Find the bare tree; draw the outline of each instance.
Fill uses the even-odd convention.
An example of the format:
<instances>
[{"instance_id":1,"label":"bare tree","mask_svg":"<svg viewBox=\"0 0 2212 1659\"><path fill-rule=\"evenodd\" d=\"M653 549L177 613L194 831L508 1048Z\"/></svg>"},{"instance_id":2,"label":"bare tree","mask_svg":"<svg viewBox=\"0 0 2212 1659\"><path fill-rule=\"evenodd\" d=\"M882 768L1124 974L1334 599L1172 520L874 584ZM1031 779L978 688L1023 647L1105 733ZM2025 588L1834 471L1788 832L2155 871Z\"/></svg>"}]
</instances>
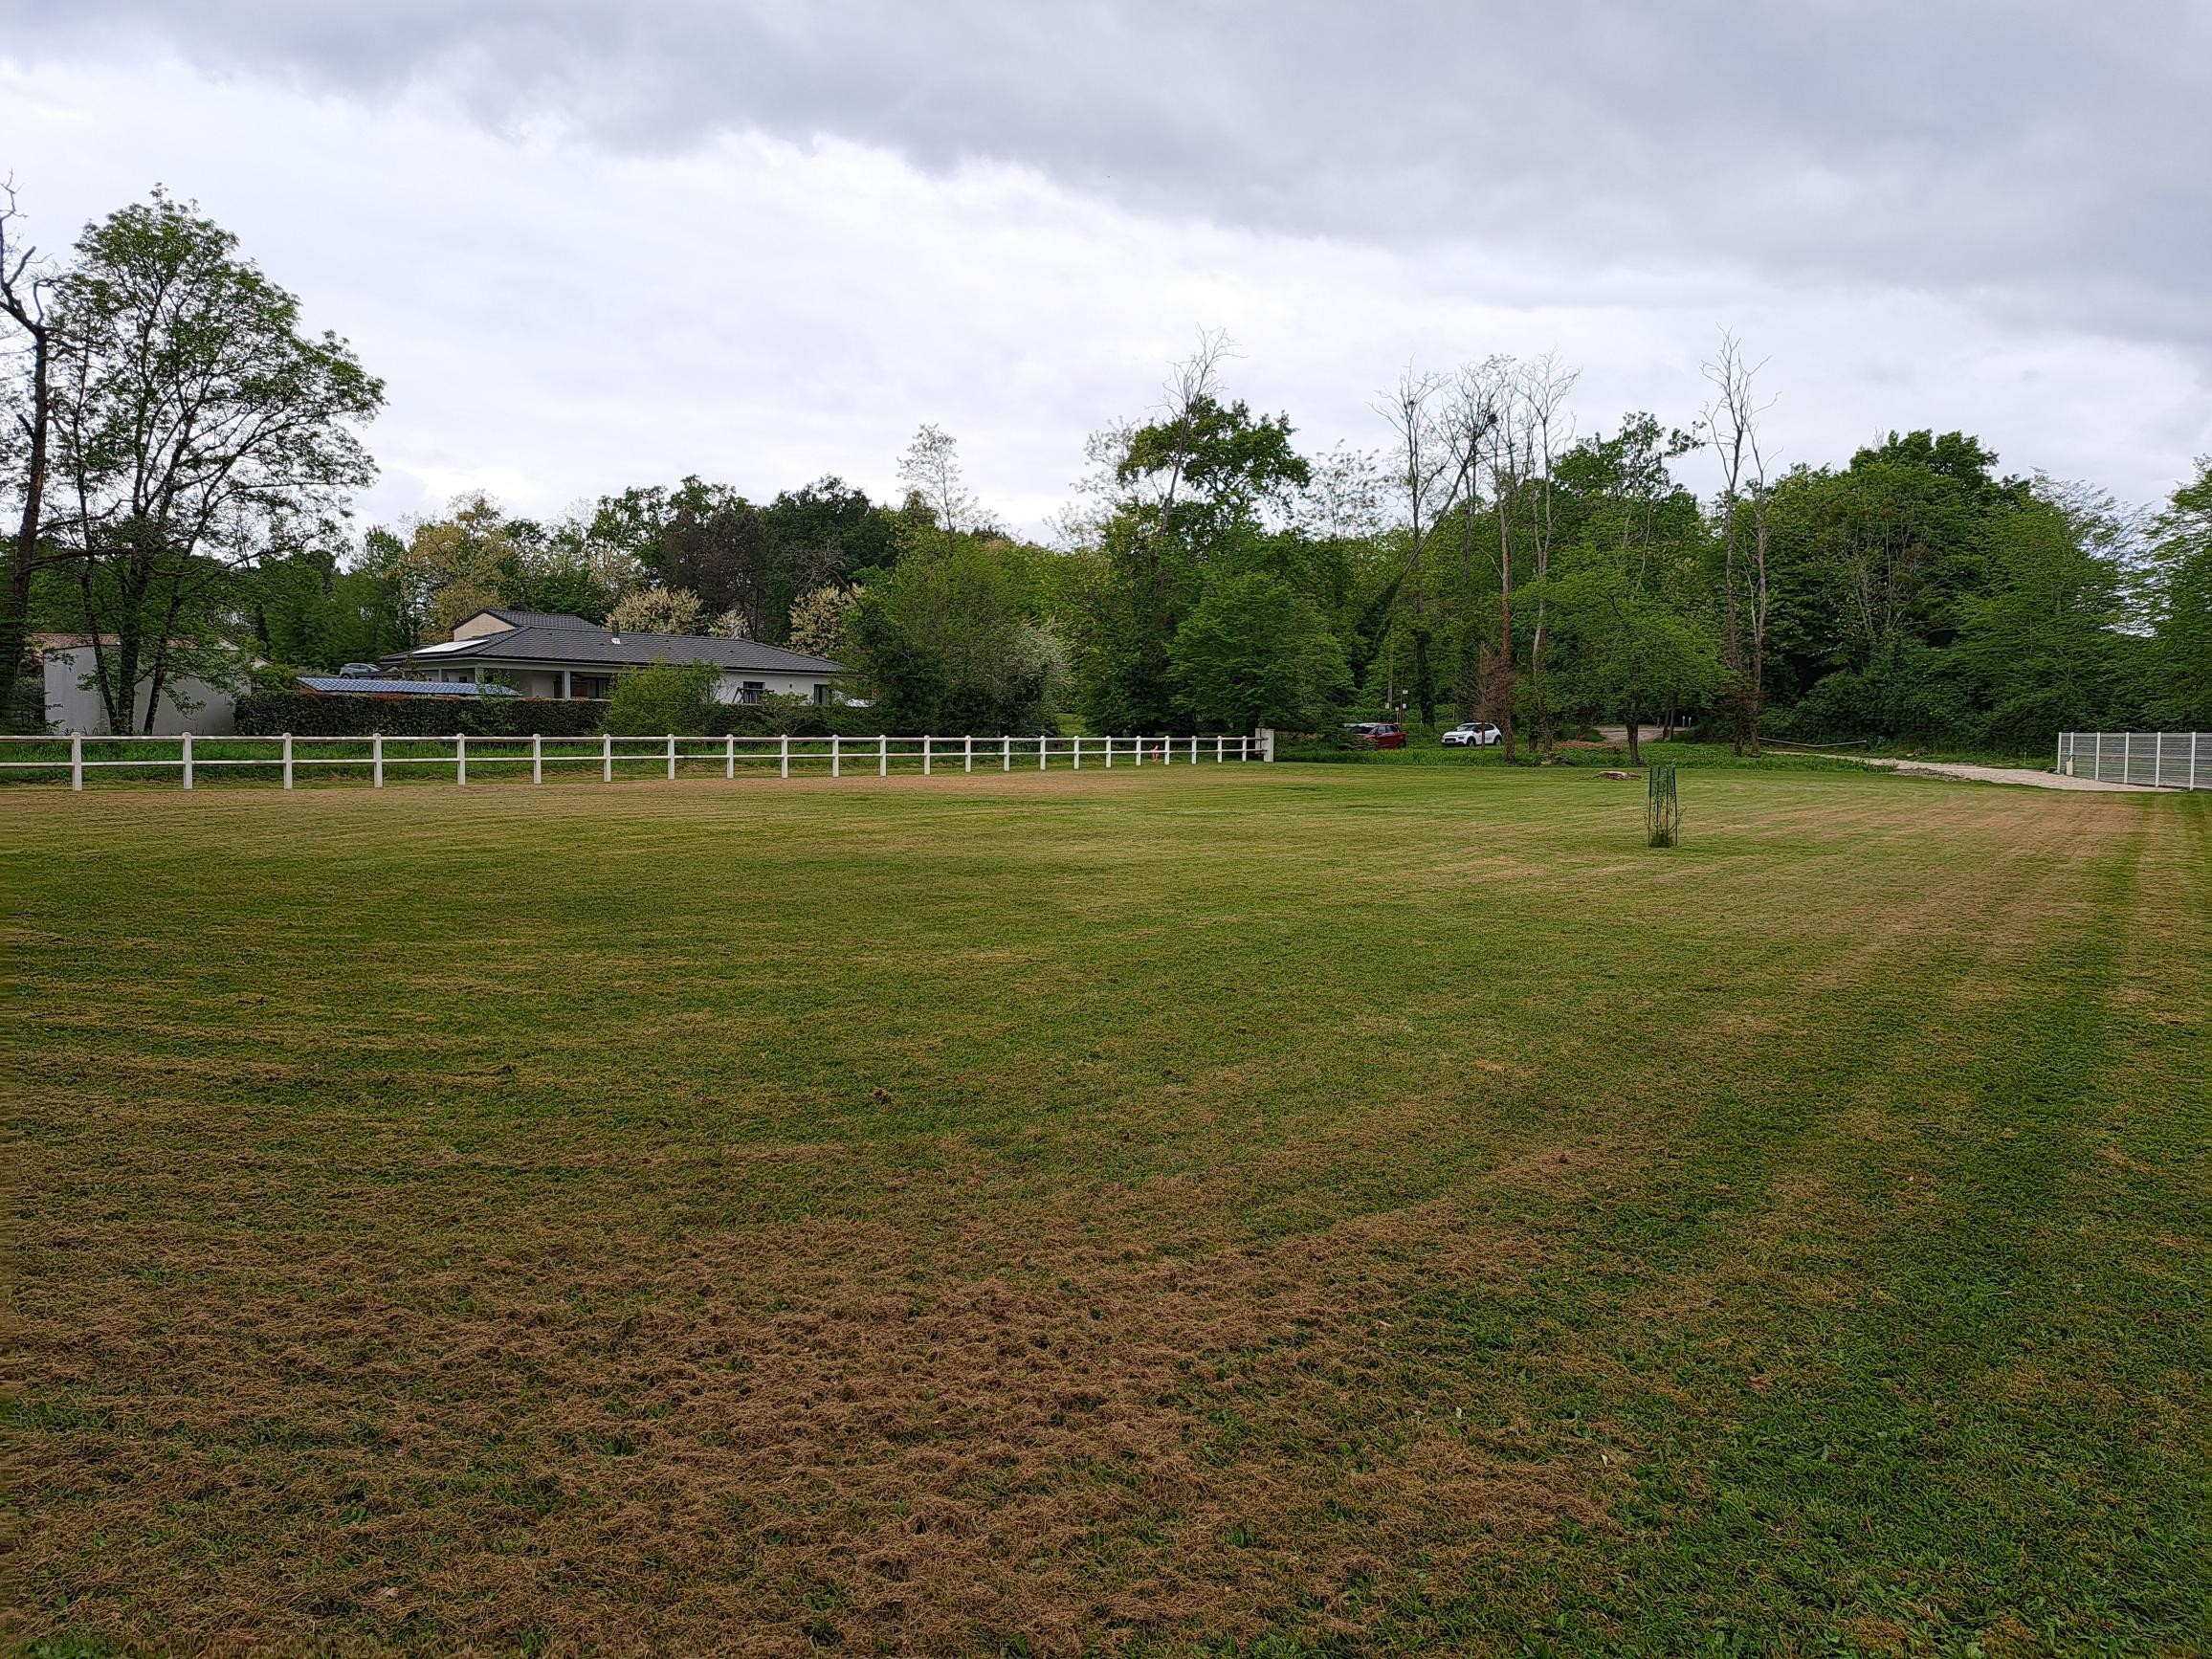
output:
<instances>
[{"instance_id":1,"label":"bare tree","mask_svg":"<svg viewBox=\"0 0 2212 1659\"><path fill-rule=\"evenodd\" d=\"M976 499L966 489L954 437L936 425L923 423L897 465L897 478L924 500L944 536L948 553L953 549L962 520L974 518Z\"/></svg>"},{"instance_id":2,"label":"bare tree","mask_svg":"<svg viewBox=\"0 0 2212 1659\"><path fill-rule=\"evenodd\" d=\"M1497 355L1461 370L1459 402L1470 414L1460 422L1469 481L1465 503L1465 540L1471 560L1477 475L1487 473L1497 538L1495 566L1499 581L1498 638L1488 656L1482 676L1482 713L1500 727L1506 760L1516 753L1515 712L1516 697L1512 611L1515 527L1527 464L1525 449L1528 426L1521 409L1521 378L1511 356Z\"/></svg>"},{"instance_id":3,"label":"bare tree","mask_svg":"<svg viewBox=\"0 0 2212 1659\"><path fill-rule=\"evenodd\" d=\"M46 298L49 274L32 246L21 242L17 193L11 179L0 186L0 311L21 340L10 343L10 355L20 358L20 384L7 387L13 433L0 452L10 482L22 496L17 525L7 546L4 590L0 590L0 727L11 719L24 653L31 591L41 559L53 414L52 372L55 340Z\"/></svg>"},{"instance_id":4,"label":"bare tree","mask_svg":"<svg viewBox=\"0 0 2212 1659\"><path fill-rule=\"evenodd\" d=\"M1401 584L1410 583L1413 619L1414 690L1424 723L1435 723L1435 697L1423 564L1428 539L1447 511L1466 472L1457 459L1440 407L1448 383L1440 374L1417 371L1407 365L1394 388L1381 393L1371 406L1391 428L1390 476L1397 495L1409 547Z\"/></svg>"},{"instance_id":5,"label":"bare tree","mask_svg":"<svg viewBox=\"0 0 2212 1659\"><path fill-rule=\"evenodd\" d=\"M1552 749L1555 734L1542 678L1548 619L1550 561L1554 541L1552 474L1555 457L1571 439L1572 430L1566 405L1581 371L1561 365L1554 352L1520 365L1513 378L1513 412L1521 429L1518 443L1526 481L1528 536L1537 597L1530 655L1531 694L1536 706L1539 748L1548 755Z\"/></svg>"},{"instance_id":6,"label":"bare tree","mask_svg":"<svg viewBox=\"0 0 2212 1659\"><path fill-rule=\"evenodd\" d=\"M1759 419L1772 403L1759 403L1755 381L1764 363L1749 363L1736 337L1724 329L1716 355L1701 366L1714 393L1699 421L1716 449L1722 465L1723 605L1722 665L1730 679L1727 695L1735 753L1759 754L1758 723L1762 698L1763 666L1770 604L1768 564L1770 487L1759 431ZM1749 506L1751 544L1747 552L1739 547L1744 507ZM1747 611L1750 625L1750 649L1745 648L1744 622Z\"/></svg>"}]
</instances>

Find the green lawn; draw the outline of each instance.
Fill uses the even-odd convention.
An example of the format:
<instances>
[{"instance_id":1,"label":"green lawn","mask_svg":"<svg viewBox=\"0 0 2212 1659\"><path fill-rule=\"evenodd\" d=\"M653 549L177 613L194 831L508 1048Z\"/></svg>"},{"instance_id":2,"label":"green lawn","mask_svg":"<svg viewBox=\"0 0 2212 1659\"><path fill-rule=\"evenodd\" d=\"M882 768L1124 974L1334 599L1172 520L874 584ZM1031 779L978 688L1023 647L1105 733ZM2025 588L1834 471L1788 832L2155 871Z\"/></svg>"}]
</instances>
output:
<instances>
[{"instance_id":1,"label":"green lawn","mask_svg":"<svg viewBox=\"0 0 2212 1659\"><path fill-rule=\"evenodd\" d=\"M12 1644L43 1651L856 1652L2182 1652L2208 1641L2207 1086L2212 1071L2212 800L2001 789L1800 765L1684 771L1685 845L1641 846L1642 786L1570 768L1296 765L824 782L0 794L11 905Z\"/></svg>"}]
</instances>

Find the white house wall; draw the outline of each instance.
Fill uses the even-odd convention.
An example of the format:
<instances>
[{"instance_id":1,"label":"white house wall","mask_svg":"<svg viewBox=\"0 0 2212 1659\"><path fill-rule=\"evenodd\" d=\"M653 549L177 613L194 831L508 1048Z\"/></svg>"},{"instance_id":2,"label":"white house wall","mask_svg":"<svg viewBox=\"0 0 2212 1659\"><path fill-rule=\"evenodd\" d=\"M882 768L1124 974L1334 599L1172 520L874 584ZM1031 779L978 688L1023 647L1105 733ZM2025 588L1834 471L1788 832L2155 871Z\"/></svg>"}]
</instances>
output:
<instances>
[{"instance_id":1,"label":"white house wall","mask_svg":"<svg viewBox=\"0 0 2212 1659\"><path fill-rule=\"evenodd\" d=\"M99 692L80 683L94 669L93 652L87 647L48 650L43 657L46 719L52 731L103 734L109 731L106 713ZM166 688L151 730L163 736L190 731L196 735L224 736L235 731L235 701L231 694L195 678L186 678ZM150 686L140 687L131 731L143 732ZM176 706L178 697L192 707L188 714Z\"/></svg>"},{"instance_id":2,"label":"white house wall","mask_svg":"<svg viewBox=\"0 0 2212 1659\"><path fill-rule=\"evenodd\" d=\"M796 696L812 701L816 697L816 688L830 683L830 676L733 671L720 674L711 692L717 701L731 704L744 701L744 686L749 680L762 686L762 695ZM498 665L458 665L448 673L477 683L493 681L511 685L523 697L561 697L561 673L558 669L512 668ZM623 669L608 665L586 665L572 670L576 674L618 677Z\"/></svg>"}]
</instances>

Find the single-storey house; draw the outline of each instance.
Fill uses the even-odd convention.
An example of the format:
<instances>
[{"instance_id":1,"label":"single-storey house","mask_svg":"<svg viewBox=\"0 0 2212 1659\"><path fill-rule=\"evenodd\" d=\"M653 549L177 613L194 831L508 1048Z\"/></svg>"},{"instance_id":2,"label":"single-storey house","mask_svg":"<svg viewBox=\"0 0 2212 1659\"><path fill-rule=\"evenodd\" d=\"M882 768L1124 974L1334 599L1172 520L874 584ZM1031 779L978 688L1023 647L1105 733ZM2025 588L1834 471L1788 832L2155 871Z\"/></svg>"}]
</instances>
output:
<instances>
[{"instance_id":1,"label":"single-storey house","mask_svg":"<svg viewBox=\"0 0 2212 1659\"><path fill-rule=\"evenodd\" d=\"M396 675L430 674L440 679L507 684L524 696L567 698L607 697L620 673L660 662L712 664L719 673L712 695L725 703L756 702L770 695L800 696L821 704L833 701L832 681L844 671L840 663L741 638L624 632L567 614L496 608L479 611L455 626L453 639L384 659Z\"/></svg>"}]
</instances>

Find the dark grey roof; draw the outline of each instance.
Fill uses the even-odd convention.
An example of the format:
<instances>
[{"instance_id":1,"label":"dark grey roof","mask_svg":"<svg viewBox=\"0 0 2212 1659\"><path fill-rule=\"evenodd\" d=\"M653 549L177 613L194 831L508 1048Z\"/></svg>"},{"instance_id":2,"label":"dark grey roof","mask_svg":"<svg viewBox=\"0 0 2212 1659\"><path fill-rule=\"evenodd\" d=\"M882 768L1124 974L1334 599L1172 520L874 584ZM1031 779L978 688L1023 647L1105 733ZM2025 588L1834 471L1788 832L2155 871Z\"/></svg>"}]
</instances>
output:
<instances>
[{"instance_id":1,"label":"dark grey roof","mask_svg":"<svg viewBox=\"0 0 2212 1659\"><path fill-rule=\"evenodd\" d=\"M301 675L298 682L315 692L326 694L469 697L515 695L509 687L492 685L482 686L464 681L424 681L385 678L312 675Z\"/></svg>"},{"instance_id":2,"label":"dark grey roof","mask_svg":"<svg viewBox=\"0 0 2212 1659\"><path fill-rule=\"evenodd\" d=\"M396 660L427 665L450 660L589 666L646 666L662 660L677 663L705 662L730 672L766 672L807 675L835 675L843 672L841 664L745 639L690 635L616 633L589 625L584 628L532 626L424 648Z\"/></svg>"},{"instance_id":3,"label":"dark grey roof","mask_svg":"<svg viewBox=\"0 0 2212 1659\"><path fill-rule=\"evenodd\" d=\"M567 613L551 613L495 608L491 608L475 614L486 614L498 618L516 628L593 629L601 626L579 616Z\"/></svg>"}]
</instances>

